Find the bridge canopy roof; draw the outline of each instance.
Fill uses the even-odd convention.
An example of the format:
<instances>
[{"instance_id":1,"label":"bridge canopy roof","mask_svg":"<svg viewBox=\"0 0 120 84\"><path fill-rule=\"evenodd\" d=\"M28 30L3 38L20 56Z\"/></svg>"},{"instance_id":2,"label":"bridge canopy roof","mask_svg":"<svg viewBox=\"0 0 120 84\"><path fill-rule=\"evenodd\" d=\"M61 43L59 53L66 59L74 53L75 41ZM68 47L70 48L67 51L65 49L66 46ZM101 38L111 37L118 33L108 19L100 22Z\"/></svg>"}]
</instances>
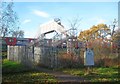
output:
<instances>
[{"instance_id":1,"label":"bridge canopy roof","mask_svg":"<svg viewBox=\"0 0 120 84\"><path fill-rule=\"evenodd\" d=\"M63 25L60 24L53 20L51 21L50 21L46 23L40 25L38 30L37 33L36 37L39 37L40 35L49 33L54 32L54 31L58 33L67 34L65 33L66 31L66 30Z\"/></svg>"}]
</instances>

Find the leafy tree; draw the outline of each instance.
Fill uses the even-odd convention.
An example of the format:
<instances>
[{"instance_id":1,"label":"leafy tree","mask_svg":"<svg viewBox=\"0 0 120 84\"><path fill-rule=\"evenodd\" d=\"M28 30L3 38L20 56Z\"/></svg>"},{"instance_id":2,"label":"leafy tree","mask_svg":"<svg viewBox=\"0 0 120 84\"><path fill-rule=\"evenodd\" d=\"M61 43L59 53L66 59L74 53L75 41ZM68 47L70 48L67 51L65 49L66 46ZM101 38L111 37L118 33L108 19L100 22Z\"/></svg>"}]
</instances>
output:
<instances>
[{"instance_id":1,"label":"leafy tree","mask_svg":"<svg viewBox=\"0 0 120 84\"><path fill-rule=\"evenodd\" d=\"M98 24L97 26L93 25L90 29L80 32L79 37L78 35L78 39L82 41L85 40L95 39L100 38L104 38L109 34L110 30L107 26L106 24Z\"/></svg>"},{"instance_id":2,"label":"leafy tree","mask_svg":"<svg viewBox=\"0 0 120 84\"><path fill-rule=\"evenodd\" d=\"M84 42L85 46L83 47L88 48L94 48L95 49L95 53L96 55L101 53L101 52L105 51L104 48L102 50L102 46L103 47L105 47L106 43L105 44L106 40L105 42L106 38L106 36L109 34L110 30L107 26L106 24L99 24L97 25L93 25L90 29L80 32L79 36L78 37L79 40L83 42Z\"/></svg>"}]
</instances>

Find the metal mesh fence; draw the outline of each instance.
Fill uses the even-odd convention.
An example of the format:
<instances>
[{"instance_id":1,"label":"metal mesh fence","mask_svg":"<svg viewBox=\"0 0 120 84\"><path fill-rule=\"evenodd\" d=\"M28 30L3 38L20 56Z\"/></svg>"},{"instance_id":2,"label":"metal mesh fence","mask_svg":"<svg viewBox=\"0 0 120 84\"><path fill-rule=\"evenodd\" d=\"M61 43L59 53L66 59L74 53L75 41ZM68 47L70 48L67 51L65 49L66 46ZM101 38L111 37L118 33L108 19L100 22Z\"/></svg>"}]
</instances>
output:
<instances>
[{"instance_id":1,"label":"metal mesh fence","mask_svg":"<svg viewBox=\"0 0 120 84\"><path fill-rule=\"evenodd\" d=\"M67 52L67 48L50 47L44 46L40 47L36 46L29 46L31 47L25 46L8 46L8 59L14 61L15 61L28 65L32 66L33 64L36 65L40 65L52 68L57 68L70 66L74 66L75 64L76 62L76 64L80 62L80 60L79 49L74 49L74 53Z\"/></svg>"}]
</instances>

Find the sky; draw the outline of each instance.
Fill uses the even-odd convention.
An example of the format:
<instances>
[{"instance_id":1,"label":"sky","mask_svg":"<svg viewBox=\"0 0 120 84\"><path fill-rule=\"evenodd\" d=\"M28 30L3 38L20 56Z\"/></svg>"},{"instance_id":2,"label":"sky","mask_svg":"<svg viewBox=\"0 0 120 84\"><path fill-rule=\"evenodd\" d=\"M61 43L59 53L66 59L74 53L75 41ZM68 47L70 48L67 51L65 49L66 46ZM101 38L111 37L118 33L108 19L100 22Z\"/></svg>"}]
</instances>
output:
<instances>
[{"instance_id":1,"label":"sky","mask_svg":"<svg viewBox=\"0 0 120 84\"><path fill-rule=\"evenodd\" d=\"M15 2L118 2L120 0L13 0ZM3 1L10 2L11 0L0 0Z\"/></svg>"},{"instance_id":2,"label":"sky","mask_svg":"<svg viewBox=\"0 0 120 84\"><path fill-rule=\"evenodd\" d=\"M79 28L76 30L79 32L88 29L94 25L96 25L100 23L105 23L103 24L111 25L113 21L115 18L118 19L118 2L14 2L14 11L18 13L17 14L19 18L20 24L20 28L25 31L25 38L35 38L35 36L40 25L45 23L49 21L54 19L55 18L59 18L61 19L61 23L66 26L66 29L69 29L70 25L68 20L73 20L75 18L79 18L81 19Z\"/></svg>"}]
</instances>

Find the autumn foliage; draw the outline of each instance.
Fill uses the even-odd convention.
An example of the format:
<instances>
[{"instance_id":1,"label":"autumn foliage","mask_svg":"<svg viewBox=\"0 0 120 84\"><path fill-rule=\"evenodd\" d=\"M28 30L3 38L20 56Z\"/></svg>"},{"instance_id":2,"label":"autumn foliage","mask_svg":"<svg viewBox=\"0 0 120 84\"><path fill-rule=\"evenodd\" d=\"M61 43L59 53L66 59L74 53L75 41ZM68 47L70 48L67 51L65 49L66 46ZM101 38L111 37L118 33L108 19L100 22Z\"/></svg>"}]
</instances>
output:
<instances>
[{"instance_id":1,"label":"autumn foliage","mask_svg":"<svg viewBox=\"0 0 120 84\"><path fill-rule=\"evenodd\" d=\"M95 65L100 66L107 66L118 65L117 61L118 57L118 43L113 40L112 37L112 36L109 38L106 36L111 35L110 32L111 31L107 26L106 24L98 24L96 27L95 25L90 28L90 29L83 31L81 31L78 37L79 41L83 42L84 44L84 48L93 48L93 50L95 55L94 57L95 61ZM79 56L83 56L83 52L82 54L83 51L79 51L81 52L81 55Z\"/></svg>"}]
</instances>

